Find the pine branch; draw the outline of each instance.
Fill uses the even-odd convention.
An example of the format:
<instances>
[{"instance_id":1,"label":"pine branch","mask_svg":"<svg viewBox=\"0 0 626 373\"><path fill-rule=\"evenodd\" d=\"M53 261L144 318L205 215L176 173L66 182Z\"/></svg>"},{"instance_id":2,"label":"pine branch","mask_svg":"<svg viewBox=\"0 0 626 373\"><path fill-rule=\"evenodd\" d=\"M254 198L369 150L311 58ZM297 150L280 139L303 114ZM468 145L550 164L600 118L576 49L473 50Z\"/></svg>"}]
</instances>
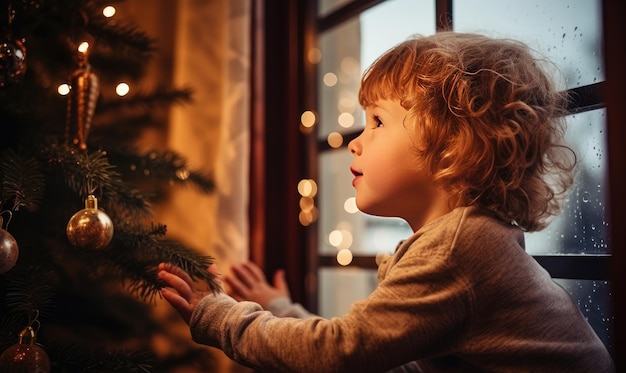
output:
<instances>
[{"instance_id":1,"label":"pine branch","mask_svg":"<svg viewBox=\"0 0 626 373\"><path fill-rule=\"evenodd\" d=\"M146 179L153 179L167 184L172 183L180 185L185 185L192 184L197 187L204 193L210 193L214 191L215 187L214 181L210 176L199 171L191 170L185 158L176 152L170 151L161 152L157 151L152 151L145 154L139 154L133 151L114 150L109 152L109 158L122 169L126 170L130 170L129 175Z\"/></svg>"},{"instance_id":2,"label":"pine branch","mask_svg":"<svg viewBox=\"0 0 626 373\"><path fill-rule=\"evenodd\" d=\"M0 155L0 178L2 181L2 189L1 193L2 199L0 207L12 201L12 211L18 211L20 207L26 206L32 209L36 208L42 200L45 186L45 179L40 166L34 157L27 157L18 155L13 149L9 148Z\"/></svg>"},{"instance_id":3,"label":"pine branch","mask_svg":"<svg viewBox=\"0 0 626 373\"><path fill-rule=\"evenodd\" d=\"M107 373L111 372L132 373L143 373L159 371L153 369L158 367L157 360L152 352L146 351L132 351L124 349L112 352L104 351L100 349L87 349L81 346L75 345L60 345L56 343L52 343L45 346L52 361L54 361L54 371L60 371L70 373Z\"/></svg>"},{"instance_id":4,"label":"pine branch","mask_svg":"<svg viewBox=\"0 0 626 373\"><path fill-rule=\"evenodd\" d=\"M207 283L211 291L216 292L221 291L216 275L208 271L209 266L213 263L213 258L199 253L177 242L161 238L165 233L165 225L153 225L151 230L145 227L122 226L116 229L114 240L111 250L107 255L111 261L109 265L116 269L129 281L129 289L146 301L151 301L164 284L156 278L157 265L162 262L167 262L178 266L189 273L193 278Z\"/></svg>"},{"instance_id":5,"label":"pine branch","mask_svg":"<svg viewBox=\"0 0 626 373\"><path fill-rule=\"evenodd\" d=\"M111 53L113 53L140 61L144 64L151 56L156 49L156 41L134 25L130 24L123 25L118 23L111 23L108 19L103 18L100 14L96 13L91 15L88 23L86 26L86 30L97 39L97 43L110 49Z\"/></svg>"},{"instance_id":6,"label":"pine branch","mask_svg":"<svg viewBox=\"0 0 626 373\"><path fill-rule=\"evenodd\" d=\"M68 146L54 144L42 150L42 154L47 160L49 165L66 183L76 194L84 199L89 194L94 193L96 189L101 191L103 199L102 204L114 211L113 201L119 203L130 210L147 217L150 213L150 204L138 190L123 182L115 168L108 160L104 151L80 152Z\"/></svg>"},{"instance_id":7,"label":"pine branch","mask_svg":"<svg viewBox=\"0 0 626 373\"><path fill-rule=\"evenodd\" d=\"M99 107L100 113L104 115L110 111L129 110L140 111L152 110L166 106L191 102L193 91L191 88L181 88L175 89L162 87L158 87L150 92L139 93L120 99L113 100L106 102L102 102Z\"/></svg>"},{"instance_id":8,"label":"pine branch","mask_svg":"<svg viewBox=\"0 0 626 373\"><path fill-rule=\"evenodd\" d=\"M51 270L37 266L26 266L19 262L9 273L11 275L0 276L0 287L4 296L3 312L10 314L26 315L26 317L31 317L36 311L43 315L49 314L54 306L52 298L54 293L54 274Z\"/></svg>"}]
</instances>

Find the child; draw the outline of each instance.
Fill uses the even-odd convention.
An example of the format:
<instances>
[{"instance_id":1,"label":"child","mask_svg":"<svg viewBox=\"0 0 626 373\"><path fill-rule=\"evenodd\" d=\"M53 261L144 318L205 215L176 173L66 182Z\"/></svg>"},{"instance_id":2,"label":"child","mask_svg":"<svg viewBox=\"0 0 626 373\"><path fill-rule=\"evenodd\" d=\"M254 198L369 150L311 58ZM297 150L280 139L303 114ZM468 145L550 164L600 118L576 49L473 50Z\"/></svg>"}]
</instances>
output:
<instances>
[{"instance_id":1,"label":"child","mask_svg":"<svg viewBox=\"0 0 626 373\"><path fill-rule=\"evenodd\" d=\"M384 54L364 73L359 98L367 117L364 131L348 145L353 157L351 168L358 209L368 214L404 218L415 232L378 266L378 286L366 299L356 302L345 316L331 319L276 317L253 302L239 302L224 293L200 292L182 269L163 263L157 276L172 287L162 289L162 294L190 325L194 341L219 348L237 362L264 372L571 372L613 372L612 358L567 293L524 250L524 231L542 230L548 217L559 212L559 198L571 184L575 159L571 150L562 144L565 97L557 91L524 44L508 40L497 40L473 34L441 32L434 35L406 40Z\"/></svg>"}]
</instances>

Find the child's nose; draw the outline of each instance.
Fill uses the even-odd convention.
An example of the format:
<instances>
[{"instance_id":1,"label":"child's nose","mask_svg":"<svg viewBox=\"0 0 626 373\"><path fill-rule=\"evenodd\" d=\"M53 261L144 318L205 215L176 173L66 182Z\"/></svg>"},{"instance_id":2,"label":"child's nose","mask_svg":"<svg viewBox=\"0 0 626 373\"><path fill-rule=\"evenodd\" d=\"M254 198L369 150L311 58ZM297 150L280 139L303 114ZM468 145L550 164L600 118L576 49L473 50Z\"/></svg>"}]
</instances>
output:
<instances>
[{"instance_id":1,"label":"child's nose","mask_svg":"<svg viewBox=\"0 0 626 373\"><path fill-rule=\"evenodd\" d=\"M349 151L354 155L360 154L361 153L362 145L361 147L360 136L362 135L359 135L359 136L349 142L348 147Z\"/></svg>"}]
</instances>

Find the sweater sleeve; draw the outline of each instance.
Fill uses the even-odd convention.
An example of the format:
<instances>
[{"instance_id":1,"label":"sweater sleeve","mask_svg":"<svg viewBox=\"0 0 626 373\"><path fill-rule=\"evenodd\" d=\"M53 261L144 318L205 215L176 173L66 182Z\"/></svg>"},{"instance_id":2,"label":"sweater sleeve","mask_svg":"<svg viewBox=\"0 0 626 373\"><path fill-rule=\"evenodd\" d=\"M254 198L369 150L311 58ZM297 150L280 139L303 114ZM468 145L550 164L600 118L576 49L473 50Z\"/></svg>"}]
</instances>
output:
<instances>
[{"instance_id":1,"label":"sweater sleeve","mask_svg":"<svg viewBox=\"0 0 626 373\"><path fill-rule=\"evenodd\" d=\"M220 348L231 358L239 363L261 371L280 372L382 372L418 359L446 352L460 337L467 325L472 304L467 288L460 278L449 271L443 262L425 260L418 256L404 255L387 273L384 279L369 297L354 304L348 313L340 318L325 319L320 317L312 317L305 319L279 318L252 302L238 302L224 294L210 295L204 298L194 310L190 324L193 338L197 342Z\"/></svg>"},{"instance_id":2,"label":"sweater sleeve","mask_svg":"<svg viewBox=\"0 0 626 373\"><path fill-rule=\"evenodd\" d=\"M269 311L274 315L280 317L293 317L303 319L316 316L308 311L303 306L298 303L293 303L290 298L284 297L273 298L266 306L265 309Z\"/></svg>"}]
</instances>

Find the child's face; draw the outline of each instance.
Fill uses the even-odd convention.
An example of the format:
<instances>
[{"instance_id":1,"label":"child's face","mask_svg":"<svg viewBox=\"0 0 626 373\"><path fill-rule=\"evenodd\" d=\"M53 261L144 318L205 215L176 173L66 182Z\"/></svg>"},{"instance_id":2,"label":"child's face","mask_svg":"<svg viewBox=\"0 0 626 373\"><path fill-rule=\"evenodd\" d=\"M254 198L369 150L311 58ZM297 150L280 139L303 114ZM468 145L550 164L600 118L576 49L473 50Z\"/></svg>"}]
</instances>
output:
<instances>
[{"instance_id":1,"label":"child's face","mask_svg":"<svg viewBox=\"0 0 626 373\"><path fill-rule=\"evenodd\" d=\"M404 218L415 231L432 218L439 204L435 202L442 199L433 185L431 176L416 155L412 141L413 135L404 127L404 120L407 112L397 100L381 100L366 108L366 125L362 133L348 145L354 157L351 167L354 178L352 183L356 191L356 202L359 210L372 215Z\"/></svg>"}]
</instances>

